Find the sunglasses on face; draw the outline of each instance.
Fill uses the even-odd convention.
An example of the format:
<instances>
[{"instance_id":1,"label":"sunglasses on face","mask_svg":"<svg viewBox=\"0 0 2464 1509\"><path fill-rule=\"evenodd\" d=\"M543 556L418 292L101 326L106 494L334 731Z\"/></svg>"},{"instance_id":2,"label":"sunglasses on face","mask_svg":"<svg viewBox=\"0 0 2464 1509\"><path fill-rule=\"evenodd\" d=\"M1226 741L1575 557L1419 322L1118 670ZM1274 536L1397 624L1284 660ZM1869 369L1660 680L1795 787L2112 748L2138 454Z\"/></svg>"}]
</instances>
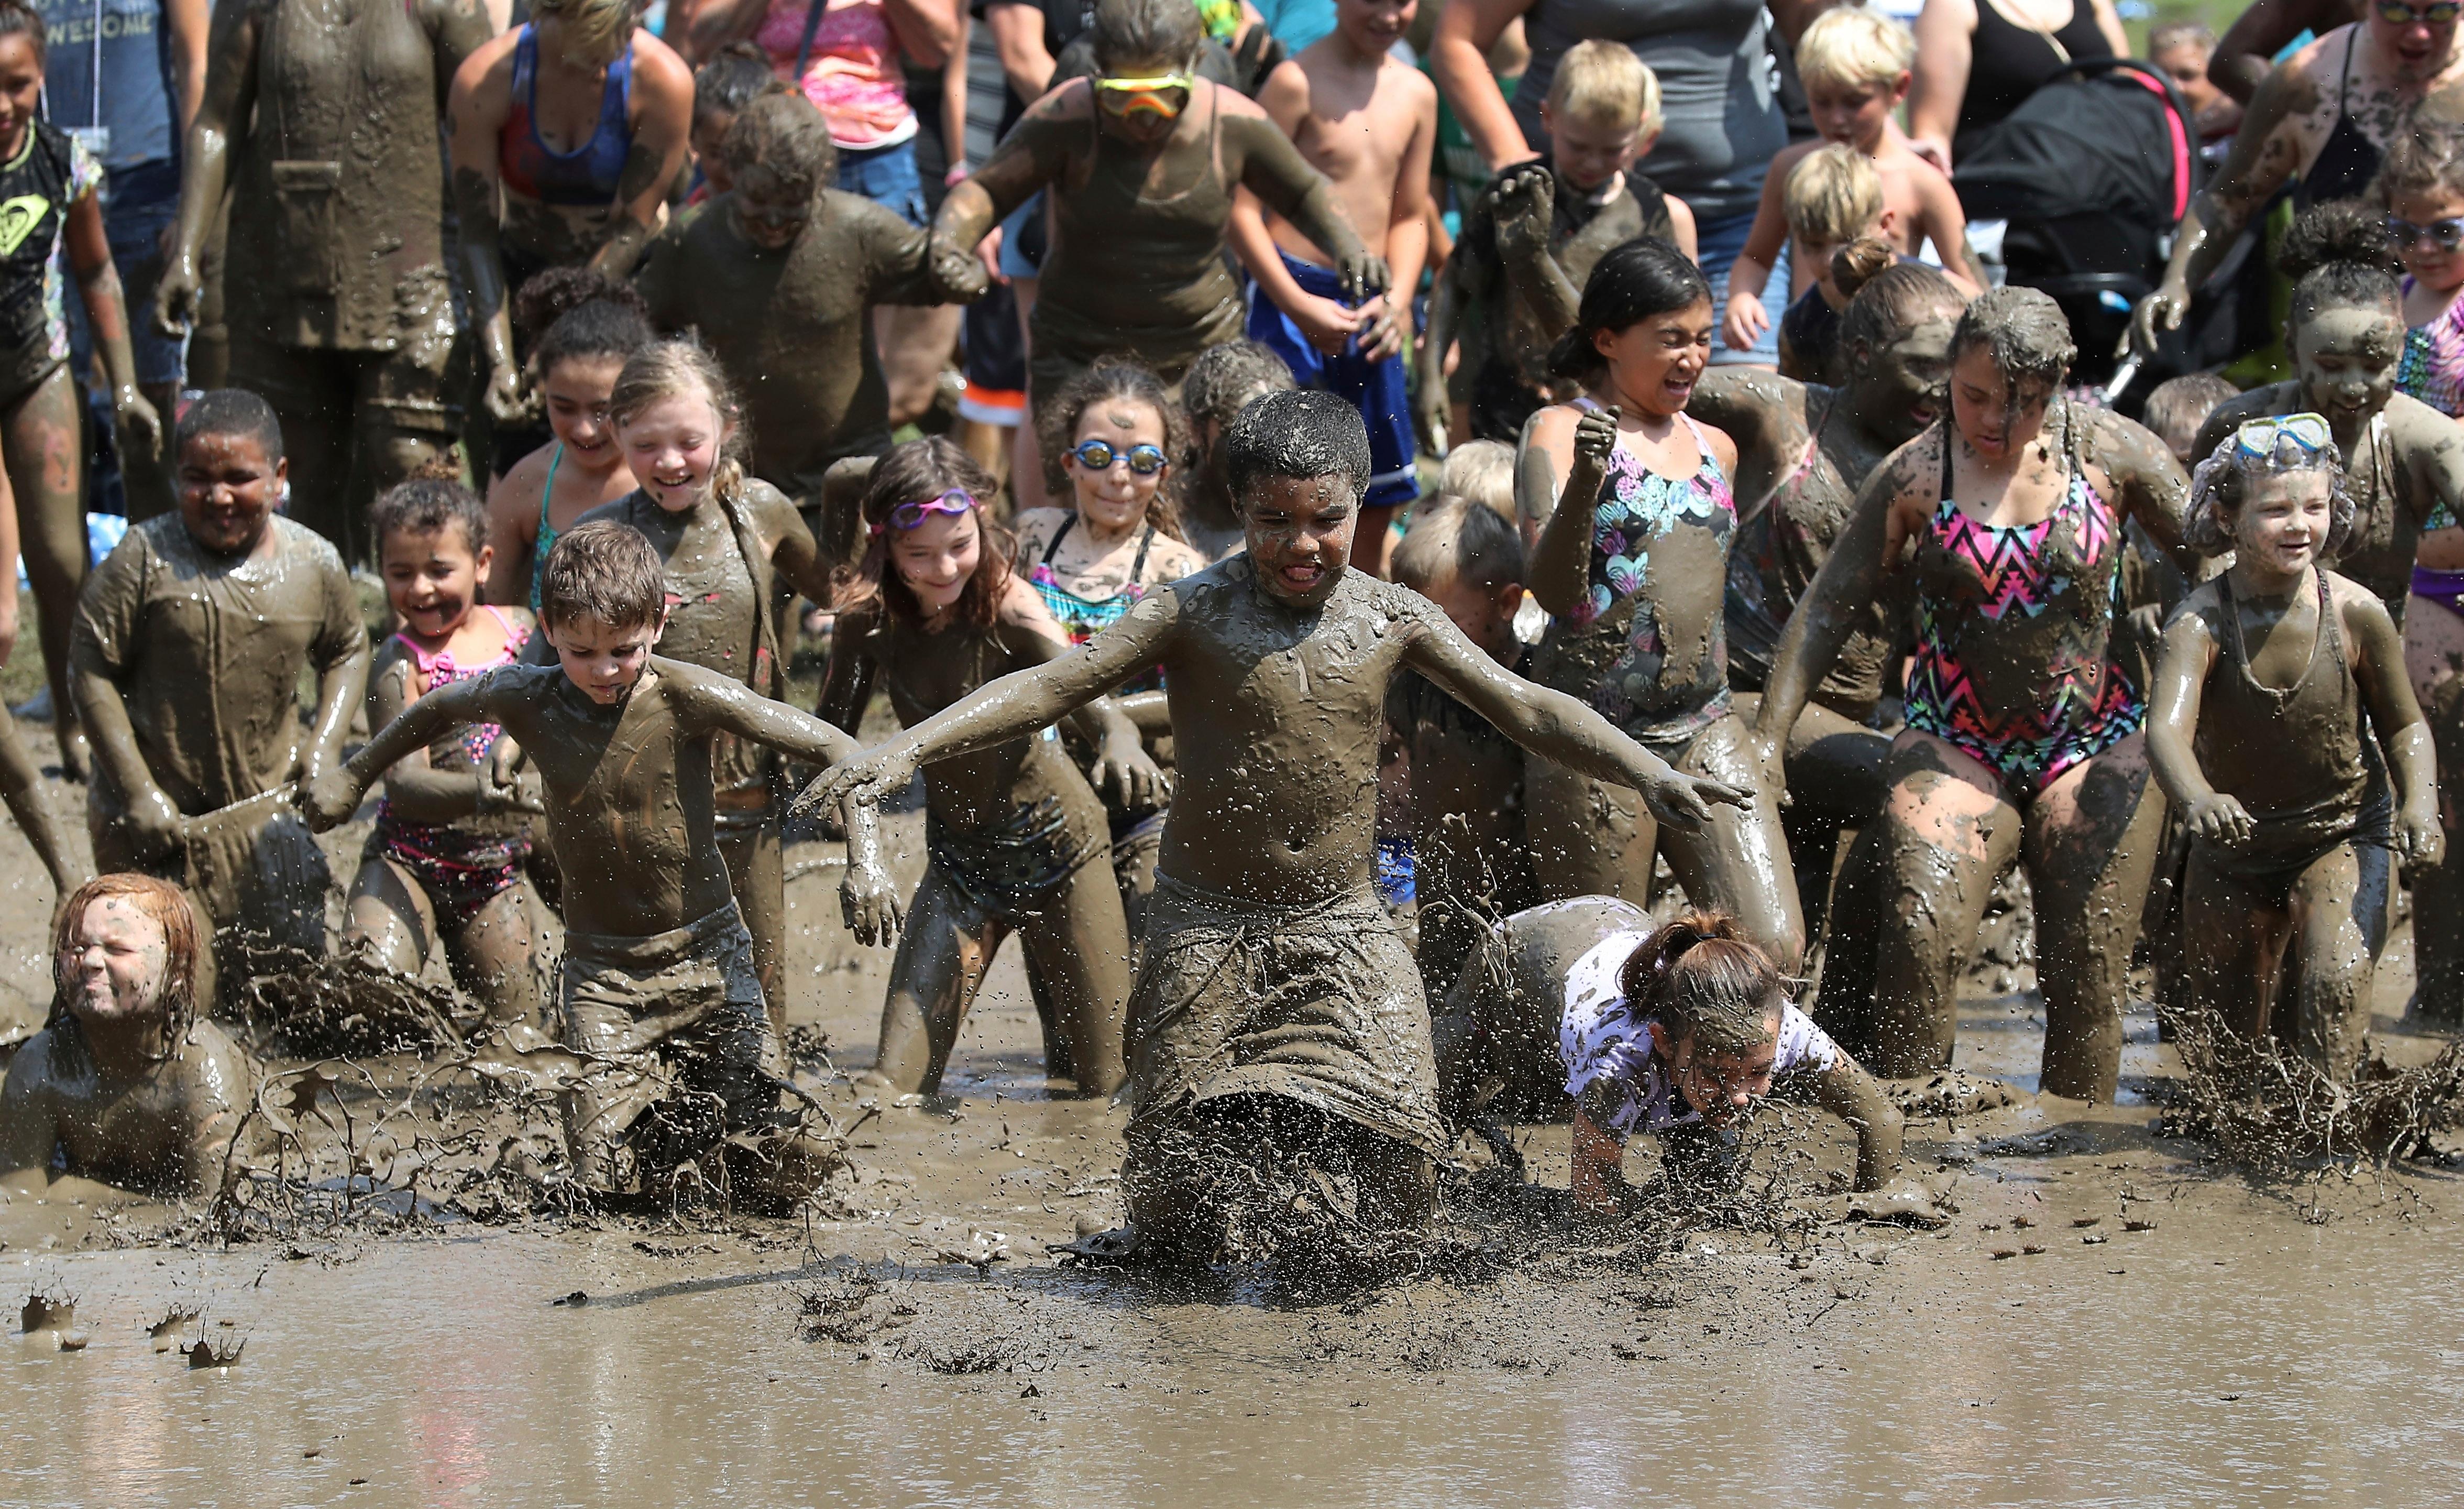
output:
<instances>
[{"instance_id":1,"label":"sunglasses on face","mask_svg":"<svg viewBox=\"0 0 2464 1509\"><path fill-rule=\"evenodd\" d=\"M1107 112L1122 119L1143 113L1175 120L1187 106L1193 81L1190 76L1181 72L1142 78L1097 78L1093 82L1098 102Z\"/></svg>"},{"instance_id":2,"label":"sunglasses on face","mask_svg":"<svg viewBox=\"0 0 2464 1509\"><path fill-rule=\"evenodd\" d=\"M907 532L918 527L928 516L937 514L957 516L971 513L979 504L967 491L954 488L935 498L900 504L893 508L886 520L869 526L869 536L877 538L892 530Z\"/></svg>"},{"instance_id":3,"label":"sunglasses on face","mask_svg":"<svg viewBox=\"0 0 2464 1509\"><path fill-rule=\"evenodd\" d=\"M2234 433L2235 446L2242 455L2258 459L2274 459L2281 445L2288 443L2305 455L2316 455L2327 450L2332 443L2332 432L2328 421L2319 413L2303 412L2288 416L2264 418L2245 422Z\"/></svg>"},{"instance_id":4,"label":"sunglasses on face","mask_svg":"<svg viewBox=\"0 0 2464 1509\"><path fill-rule=\"evenodd\" d=\"M2418 225L2391 214L2387 221L2387 234L2390 246L2398 252L2408 251L2426 240L2441 253L2453 253L2464 247L2464 217L2454 217Z\"/></svg>"},{"instance_id":5,"label":"sunglasses on face","mask_svg":"<svg viewBox=\"0 0 2464 1509\"><path fill-rule=\"evenodd\" d=\"M1125 459L1133 473L1142 477L1158 474L1168 462L1161 449L1150 444L1141 443L1121 451L1103 439L1091 438L1077 445L1072 454L1081 466L1091 471L1108 471L1117 460Z\"/></svg>"},{"instance_id":6,"label":"sunglasses on face","mask_svg":"<svg viewBox=\"0 0 2464 1509\"><path fill-rule=\"evenodd\" d=\"M2464 0L2434 0L2427 5L2407 4L2400 0L2382 0L2374 8L2381 19L2399 26L2422 23L2432 25L2453 24L2464 11Z\"/></svg>"}]
</instances>

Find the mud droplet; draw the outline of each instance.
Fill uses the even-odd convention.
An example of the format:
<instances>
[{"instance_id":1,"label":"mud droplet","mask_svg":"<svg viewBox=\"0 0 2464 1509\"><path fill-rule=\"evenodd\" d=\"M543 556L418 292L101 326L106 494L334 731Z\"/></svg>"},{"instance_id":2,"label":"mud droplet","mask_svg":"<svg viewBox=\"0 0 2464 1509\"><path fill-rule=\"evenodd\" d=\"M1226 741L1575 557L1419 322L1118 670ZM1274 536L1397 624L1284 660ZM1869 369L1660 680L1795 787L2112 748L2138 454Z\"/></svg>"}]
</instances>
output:
<instances>
[{"instance_id":1,"label":"mud droplet","mask_svg":"<svg viewBox=\"0 0 2464 1509\"><path fill-rule=\"evenodd\" d=\"M553 1306L582 1307L589 1304L590 1297L586 1291L577 1290L551 1301Z\"/></svg>"}]
</instances>

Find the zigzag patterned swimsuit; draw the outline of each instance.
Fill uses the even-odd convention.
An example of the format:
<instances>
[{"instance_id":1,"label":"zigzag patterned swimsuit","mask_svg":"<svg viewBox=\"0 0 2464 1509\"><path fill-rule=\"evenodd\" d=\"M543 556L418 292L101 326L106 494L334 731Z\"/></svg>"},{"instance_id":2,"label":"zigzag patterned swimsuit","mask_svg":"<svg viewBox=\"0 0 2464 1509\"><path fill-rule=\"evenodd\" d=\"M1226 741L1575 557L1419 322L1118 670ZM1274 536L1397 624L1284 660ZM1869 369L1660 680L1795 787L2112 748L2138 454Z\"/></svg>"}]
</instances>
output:
<instances>
[{"instance_id":1,"label":"zigzag patterned swimsuit","mask_svg":"<svg viewBox=\"0 0 2464 1509\"><path fill-rule=\"evenodd\" d=\"M2123 537L2117 515L2087 482L2073 446L2069 458L2070 486L2050 516L2035 525L1994 526L1972 521L1953 499L1949 437L1947 432L1941 499L1917 549L1918 643L1905 695L1906 725L1948 742L1997 771L2013 798L2027 800L2065 771L2136 732L2145 721L2145 704L2113 657L2110 645Z\"/></svg>"}]
</instances>

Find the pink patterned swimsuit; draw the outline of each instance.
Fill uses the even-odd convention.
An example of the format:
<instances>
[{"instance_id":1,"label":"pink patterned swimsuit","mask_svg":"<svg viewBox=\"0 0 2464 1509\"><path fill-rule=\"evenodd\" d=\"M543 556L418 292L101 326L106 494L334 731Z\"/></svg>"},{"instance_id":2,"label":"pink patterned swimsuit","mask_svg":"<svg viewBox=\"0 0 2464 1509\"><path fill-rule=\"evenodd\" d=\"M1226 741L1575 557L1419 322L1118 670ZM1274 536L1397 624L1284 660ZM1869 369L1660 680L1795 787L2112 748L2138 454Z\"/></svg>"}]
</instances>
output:
<instances>
[{"instance_id":1,"label":"pink patterned swimsuit","mask_svg":"<svg viewBox=\"0 0 2464 1509\"><path fill-rule=\"evenodd\" d=\"M526 822L498 831L494 826L429 825L399 817L388 799L381 800L367 851L398 863L419 881L438 907L440 921L454 928L467 925L485 904L517 881L531 850ZM495 617L504 636L504 649L485 663L460 667L445 650L428 656L405 635L394 636L411 661L426 693L515 663L530 633L493 606L481 609ZM500 726L486 722L463 726L453 741L473 770L489 758Z\"/></svg>"},{"instance_id":2,"label":"pink patterned swimsuit","mask_svg":"<svg viewBox=\"0 0 2464 1509\"><path fill-rule=\"evenodd\" d=\"M1995 770L2013 799L2027 800L2070 767L2102 751L2142 727L2146 708L2111 653L2116 579L2123 549L2120 521L2072 460L2070 488L2048 518L2035 525L1998 526L1975 522L1953 500L1947 442L1942 497L1917 549L1918 643L1905 692L1906 726L1943 739ZM1997 642L1976 654L1968 647L1987 639Z\"/></svg>"}]
</instances>

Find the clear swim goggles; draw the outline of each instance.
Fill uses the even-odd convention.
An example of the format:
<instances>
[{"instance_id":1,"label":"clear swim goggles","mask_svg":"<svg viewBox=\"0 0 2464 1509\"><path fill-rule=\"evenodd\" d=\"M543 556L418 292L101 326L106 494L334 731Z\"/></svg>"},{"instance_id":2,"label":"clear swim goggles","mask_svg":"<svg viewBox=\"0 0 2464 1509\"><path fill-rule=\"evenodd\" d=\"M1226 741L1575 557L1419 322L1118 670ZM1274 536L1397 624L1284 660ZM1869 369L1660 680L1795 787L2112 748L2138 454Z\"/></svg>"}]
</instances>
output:
<instances>
[{"instance_id":1,"label":"clear swim goggles","mask_svg":"<svg viewBox=\"0 0 2464 1509\"><path fill-rule=\"evenodd\" d=\"M1168 460L1161 449L1144 442L1122 450L1100 438L1090 438L1080 443L1071 453L1080 465L1089 471L1108 471L1118 461L1125 459L1133 473L1142 477L1155 475L1162 471Z\"/></svg>"},{"instance_id":2,"label":"clear swim goggles","mask_svg":"<svg viewBox=\"0 0 2464 1509\"><path fill-rule=\"evenodd\" d=\"M2313 411L2289 415L2264 417L2244 422L2234 433L2234 445L2240 455L2278 465L2299 465L2307 458L2331 453L2333 446L2332 430L2326 418Z\"/></svg>"},{"instance_id":3,"label":"clear swim goggles","mask_svg":"<svg viewBox=\"0 0 2464 1509\"><path fill-rule=\"evenodd\" d=\"M935 498L897 505L883 521L870 524L869 532L870 537L877 538L892 530L907 532L918 527L928 516L936 514L956 516L968 514L978 509L978 501L971 494L961 489L953 488Z\"/></svg>"},{"instance_id":4,"label":"clear swim goggles","mask_svg":"<svg viewBox=\"0 0 2464 1509\"><path fill-rule=\"evenodd\" d=\"M1142 113L1152 114L1166 120L1177 119L1187 106L1194 84L1190 74L1177 72L1139 79L1098 77L1092 81L1097 100L1106 112L1126 119Z\"/></svg>"}]
</instances>

